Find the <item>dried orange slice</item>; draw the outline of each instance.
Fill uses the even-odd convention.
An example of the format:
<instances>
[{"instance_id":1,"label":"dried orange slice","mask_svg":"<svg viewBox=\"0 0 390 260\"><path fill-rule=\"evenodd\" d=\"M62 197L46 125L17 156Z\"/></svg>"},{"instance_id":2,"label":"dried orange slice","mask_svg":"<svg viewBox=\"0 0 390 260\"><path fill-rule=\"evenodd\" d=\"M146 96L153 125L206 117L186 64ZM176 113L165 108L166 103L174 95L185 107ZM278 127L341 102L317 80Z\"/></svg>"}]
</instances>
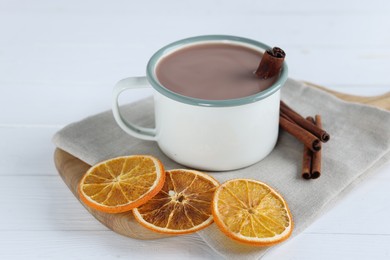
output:
<instances>
[{"instance_id":1,"label":"dried orange slice","mask_svg":"<svg viewBox=\"0 0 390 260\"><path fill-rule=\"evenodd\" d=\"M139 207L133 210L134 218L143 226L157 232L169 234L186 234L198 231L210 225L213 221L211 210L211 204L214 192L219 183L215 179L208 175L199 171L180 169L166 172L166 179L163 187L158 194L146 203Z\"/></svg>"},{"instance_id":2,"label":"dried orange slice","mask_svg":"<svg viewBox=\"0 0 390 260\"><path fill-rule=\"evenodd\" d=\"M244 179L235 179L226 182L219 187L216 191L213 200L212 210L215 222L222 232L229 237L235 240L252 245L267 246L282 242L290 236L293 228L293 223L291 215L286 202L277 192L267 185L259 181Z\"/></svg>"},{"instance_id":3,"label":"dried orange slice","mask_svg":"<svg viewBox=\"0 0 390 260\"><path fill-rule=\"evenodd\" d=\"M165 172L162 163L157 159L151 156L141 155L136 155L132 156L119 157L102 162L90 168L81 180L79 184L79 194L81 199L84 203L92 208L109 213L116 213L128 211L143 204L158 193L164 184L165 176Z\"/></svg>"}]
</instances>

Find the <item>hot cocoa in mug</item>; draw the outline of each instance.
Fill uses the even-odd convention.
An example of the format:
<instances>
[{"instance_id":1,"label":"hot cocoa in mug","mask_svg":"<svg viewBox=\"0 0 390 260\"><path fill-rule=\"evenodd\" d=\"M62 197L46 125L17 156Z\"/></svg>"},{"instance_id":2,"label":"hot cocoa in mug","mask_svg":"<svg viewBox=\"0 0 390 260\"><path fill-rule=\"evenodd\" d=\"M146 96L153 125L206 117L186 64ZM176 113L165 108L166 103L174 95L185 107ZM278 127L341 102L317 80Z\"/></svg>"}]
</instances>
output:
<instances>
[{"instance_id":1,"label":"hot cocoa in mug","mask_svg":"<svg viewBox=\"0 0 390 260\"><path fill-rule=\"evenodd\" d=\"M264 51L271 48L260 42L240 37L221 35L209 35L189 38L172 43L162 48L151 57L147 66L146 77L132 77L120 80L114 88L113 101L113 113L118 125L127 133L137 138L157 142L161 150L169 157L175 161L186 166L203 170L218 171L232 170L245 167L255 163L267 156L275 146L278 134L280 91L287 78L287 66L284 61L281 71L276 76L265 79L260 79L254 75ZM121 92L128 89L144 88L151 86L154 90L155 114L155 128L144 128L126 121L120 113L118 99Z\"/></svg>"},{"instance_id":2,"label":"hot cocoa in mug","mask_svg":"<svg viewBox=\"0 0 390 260\"><path fill-rule=\"evenodd\" d=\"M256 94L271 86L275 81L277 77L261 80L254 76L254 71L259 64L262 54L257 50L249 48L245 46L222 43L204 43L182 48L168 55L161 60L158 65L156 71L158 81L165 87L178 94L200 99L213 100L221 100L241 98Z\"/></svg>"}]
</instances>

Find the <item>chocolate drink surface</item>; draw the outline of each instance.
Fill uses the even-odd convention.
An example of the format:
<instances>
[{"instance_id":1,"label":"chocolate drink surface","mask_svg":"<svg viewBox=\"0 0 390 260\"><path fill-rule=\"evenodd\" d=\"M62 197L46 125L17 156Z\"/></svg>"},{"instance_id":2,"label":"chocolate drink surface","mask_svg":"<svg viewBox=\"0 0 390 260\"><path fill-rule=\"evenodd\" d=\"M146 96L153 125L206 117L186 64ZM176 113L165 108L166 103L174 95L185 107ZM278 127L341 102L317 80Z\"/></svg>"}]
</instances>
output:
<instances>
[{"instance_id":1,"label":"chocolate drink surface","mask_svg":"<svg viewBox=\"0 0 390 260\"><path fill-rule=\"evenodd\" d=\"M276 81L277 76L264 80L254 76L254 72L258 66L262 56L262 52L244 46L225 43L203 43L182 48L169 54L160 61L156 70L157 77L160 83L166 88L174 92L182 95L200 99L211 100L221 100L241 98L255 94L264 90L270 86Z\"/></svg>"}]
</instances>

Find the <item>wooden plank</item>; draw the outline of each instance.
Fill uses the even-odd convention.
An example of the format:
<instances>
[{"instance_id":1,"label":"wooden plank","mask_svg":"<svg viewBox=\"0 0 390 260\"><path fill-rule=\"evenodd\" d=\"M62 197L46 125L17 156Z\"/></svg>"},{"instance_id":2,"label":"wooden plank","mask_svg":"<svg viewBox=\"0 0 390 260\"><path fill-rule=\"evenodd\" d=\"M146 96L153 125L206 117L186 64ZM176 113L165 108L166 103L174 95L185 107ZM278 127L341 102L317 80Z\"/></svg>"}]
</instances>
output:
<instances>
[{"instance_id":1,"label":"wooden plank","mask_svg":"<svg viewBox=\"0 0 390 260\"><path fill-rule=\"evenodd\" d=\"M182 236L178 239L172 238L146 241L138 240L131 240L127 237L119 236L113 232L103 231L67 231L63 230L49 231L4 231L0 232L1 249L0 252L0 259L88 259L100 260L115 259L201 259L215 259L217 256L213 251L198 235L190 235Z\"/></svg>"},{"instance_id":2,"label":"wooden plank","mask_svg":"<svg viewBox=\"0 0 390 260\"><path fill-rule=\"evenodd\" d=\"M157 49L171 41L178 39L178 38L161 41L159 46L146 43L129 44L69 43L38 43L25 47L19 43L14 44L22 50L14 49L3 54L0 69L3 72L0 83L9 88L21 88L25 91L30 92L36 89L35 96L45 98L50 94L56 97L61 92L68 91L77 99L88 93L91 99L100 94L98 99L104 97L109 101L110 92L114 84L119 80L128 76L137 76L144 75L146 64L151 56ZM319 47L307 45L299 45L285 44L274 39L268 42L273 45L280 45L287 53L286 61L289 66L289 77L297 79L302 79L330 87L336 84L341 84L355 86L374 86L388 84L387 69L390 65L390 43L382 48L362 46L353 48L339 47ZM20 61L14 58L19 55L28 56L28 60L24 61L24 66L20 68ZM21 102L27 99L18 94L15 100ZM0 49L8 49L12 46L0 43ZM254 39L262 40L261 36L253 35ZM0 97L6 101L8 96ZM327 67L323 64L333 64ZM36 108L41 105L35 104ZM55 93L57 89L59 93ZM10 93L14 95L18 93Z\"/></svg>"},{"instance_id":3,"label":"wooden plank","mask_svg":"<svg viewBox=\"0 0 390 260\"><path fill-rule=\"evenodd\" d=\"M53 127L59 129L66 125L82 119L91 115L111 109L111 99L112 89L117 80L113 80L110 84L104 85L81 86L75 83L73 86L59 85L53 85L45 83L40 83L32 84L28 87L24 84L9 84L13 88L24 88L22 97L18 91L13 91L6 95L0 96L0 110L5 111L10 107L14 107L14 113L0 113L0 127L17 126L25 127L32 126ZM146 97L151 95L152 89L140 89L133 92L124 92L119 101L129 103ZM38 98L41 102L37 102Z\"/></svg>"},{"instance_id":4,"label":"wooden plank","mask_svg":"<svg viewBox=\"0 0 390 260\"><path fill-rule=\"evenodd\" d=\"M0 13L38 13L43 14L47 13L64 14L84 14L95 13L101 15L105 14L116 15L129 15L127 16L140 15L145 16L150 15L151 9L156 10L164 10L164 14L169 15L175 15L179 12L185 15L192 14L204 15L239 14L247 15L255 13L260 14L286 13L291 14L327 14L331 15L335 14L378 13L385 13L389 10L389 6L386 0L371 0L368 5L366 1L357 1L352 6L349 1L327 0L320 0L315 2L308 0L300 0L298 3L284 0L276 0L267 2L247 0L235 1L213 0L199 0L195 3L191 2L185 2L178 0L170 0L168 7L165 2L155 1L146 5L141 2L135 2L130 5L126 5L127 1L122 0L113 5L106 2L92 1L83 1L82 3L74 0L69 1L65 4L61 3L56 3L49 0L41 0L39 5L27 0L22 1L4 1L0 2ZM170 6L175 6L175 8L170 8ZM212 8L217 6L219 8Z\"/></svg>"},{"instance_id":5,"label":"wooden plank","mask_svg":"<svg viewBox=\"0 0 390 260\"><path fill-rule=\"evenodd\" d=\"M54 164L51 160L54 146L50 141L54 133L58 131L61 127L51 127L45 126L41 127L25 126L10 127L0 126L0 134L1 138L0 145L2 153L0 157L0 176L15 176L36 175L40 176L45 175L55 175L56 172Z\"/></svg>"},{"instance_id":6,"label":"wooden plank","mask_svg":"<svg viewBox=\"0 0 390 260\"><path fill-rule=\"evenodd\" d=\"M375 235L390 235L390 224L388 220L390 217L390 207L387 207L389 198L388 189L390 182L390 164L387 164L371 177L365 179L365 181L359 184L353 191L348 193L333 206L331 210L308 227L304 232L306 234L325 234L338 236L338 234Z\"/></svg>"},{"instance_id":7,"label":"wooden plank","mask_svg":"<svg viewBox=\"0 0 390 260\"><path fill-rule=\"evenodd\" d=\"M12 198L12 200L2 199L2 212L8 213L2 217L0 224L0 234L4 231L25 231L72 230L88 231L95 230L109 230L97 221L78 203L77 204L71 193L58 175L46 176L30 175L21 176L0 176L0 194L2 198Z\"/></svg>"},{"instance_id":8,"label":"wooden plank","mask_svg":"<svg viewBox=\"0 0 390 260\"><path fill-rule=\"evenodd\" d=\"M380 95L369 97L360 96L347 94L332 90L330 90L322 86L317 85L312 83L306 82L306 84L310 86L315 87L328 92L334 95L339 98L349 102L353 102L358 103L369 105L383 109L390 110L390 92L387 92L381 95Z\"/></svg>"},{"instance_id":9,"label":"wooden plank","mask_svg":"<svg viewBox=\"0 0 390 260\"><path fill-rule=\"evenodd\" d=\"M339 259L347 260L366 259L384 260L389 258L390 250L388 246L390 243L390 236L386 235L342 234L307 234L303 233L292 240L282 245L277 250L273 250L263 258L266 259L289 259L310 260L314 259L318 260Z\"/></svg>"},{"instance_id":10,"label":"wooden plank","mask_svg":"<svg viewBox=\"0 0 390 260\"><path fill-rule=\"evenodd\" d=\"M77 43L57 42L50 43L38 41L26 47L19 42L15 43L10 42L4 43L0 42L0 50L7 50L2 53L2 62L0 66L2 73L0 84L12 88L24 87L24 91L45 86L45 90L49 93L58 87L65 87L72 90L71 94L81 94L78 89L96 87L98 91L107 91L108 97L111 87L119 80L128 76L144 75L146 65L151 55L159 48L172 41L180 39L180 35L172 38L162 38L158 40L159 46L156 42L150 43L146 38L145 43L137 42L127 44L88 42ZM287 53L286 61L289 66L290 77L319 83L329 87L334 84L367 85L375 85L389 83L386 70L390 65L390 42L385 46L352 45L353 47L333 45L323 46L314 46L309 43L305 44L294 44L276 39L267 39L259 35L254 34L247 36L274 45L280 45ZM23 56L29 57L24 62L21 68L19 60L14 58ZM37 90L36 94L45 97L45 92L41 92ZM124 43L132 39L123 39ZM24 41L29 39L22 38L19 40ZM17 98L23 98L20 94ZM327 66L323 64L332 64Z\"/></svg>"},{"instance_id":11,"label":"wooden plank","mask_svg":"<svg viewBox=\"0 0 390 260\"><path fill-rule=\"evenodd\" d=\"M334 85L364 86L366 90L370 90L371 86L387 83L387 91L390 91L390 83L387 76L387 68L390 67L390 48L364 47L359 47L352 45L355 47L345 48L328 46L323 48L316 47L304 46L293 48L286 46L286 52L287 54L286 61L289 67L289 76L296 79L300 79L311 82L315 82L326 87L330 88Z\"/></svg>"},{"instance_id":12,"label":"wooden plank","mask_svg":"<svg viewBox=\"0 0 390 260\"><path fill-rule=\"evenodd\" d=\"M114 259L118 258L129 259L149 259L221 259L199 236L183 236L179 239L173 238L146 241L138 240L130 240L124 236L119 236L112 232L102 231L1 231L0 236L2 242L1 259L53 259L53 255L57 259ZM376 235L341 234L301 234L294 239L285 243L265 256L263 259L290 259L311 260L344 259L349 260L364 259L387 260L390 253L390 236ZM15 245L22 245L19 251L15 249Z\"/></svg>"},{"instance_id":13,"label":"wooden plank","mask_svg":"<svg viewBox=\"0 0 390 260\"><path fill-rule=\"evenodd\" d=\"M114 47L117 43L142 44L154 50L173 41L193 35L212 34L218 33L223 34L239 35L261 40L270 44L306 46L338 47L354 48L361 47L386 47L390 42L390 38L382 31L389 30L388 13L334 14L309 14L295 13L282 14L278 13L261 15L254 12L248 15L239 13L218 15L218 19L212 15L207 15L203 12L198 14L193 13L185 16L177 11L170 18L165 20L167 13L155 14L154 20L140 14L130 15L124 13L111 18L110 24L97 13L81 13L77 14L57 13L4 14L0 16L0 29L4 35L0 41L2 43L20 44L22 39L32 39L34 44L48 44L53 47L65 44L106 44ZM274 26L259 26L276 20L285 22L276 34ZM367 23L359 23L359 30L351 30L356 24L357 19L367 20ZM176 21L185 19L185 30L183 30L183 24ZM125 24L128 33L121 33ZM41 30L32 30L31 26L39 27ZM13 22L13 27L7 26L7 22ZM248 27L243 30L243 20ZM160 33L162 28L170 28L162 33ZM158 19L158 28L155 19ZM28 26L24 21L29 21ZM314 23L317 28L312 28ZM77 57L75 53L72 57Z\"/></svg>"}]
</instances>

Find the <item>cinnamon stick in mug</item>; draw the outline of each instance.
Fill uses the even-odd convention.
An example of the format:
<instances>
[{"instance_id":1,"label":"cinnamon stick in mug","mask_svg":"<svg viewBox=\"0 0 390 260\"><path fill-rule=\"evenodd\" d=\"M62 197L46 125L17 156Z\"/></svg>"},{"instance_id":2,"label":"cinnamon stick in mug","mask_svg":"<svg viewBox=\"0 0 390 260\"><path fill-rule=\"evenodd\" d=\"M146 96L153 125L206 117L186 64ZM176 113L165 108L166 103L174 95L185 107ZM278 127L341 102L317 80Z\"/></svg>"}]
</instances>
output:
<instances>
[{"instance_id":1,"label":"cinnamon stick in mug","mask_svg":"<svg viewBox=\"0 0 390 260\"><path fill-rule=\"evenodd\" d=\"M281 69L286 55L284 51L280 48L278 47L274 47L271 49L269 49L264 53L259 65L255 73L256 76L262 79L266 79L271 78L277 75L279 75Z\"/></svg>"}]
</instances>

